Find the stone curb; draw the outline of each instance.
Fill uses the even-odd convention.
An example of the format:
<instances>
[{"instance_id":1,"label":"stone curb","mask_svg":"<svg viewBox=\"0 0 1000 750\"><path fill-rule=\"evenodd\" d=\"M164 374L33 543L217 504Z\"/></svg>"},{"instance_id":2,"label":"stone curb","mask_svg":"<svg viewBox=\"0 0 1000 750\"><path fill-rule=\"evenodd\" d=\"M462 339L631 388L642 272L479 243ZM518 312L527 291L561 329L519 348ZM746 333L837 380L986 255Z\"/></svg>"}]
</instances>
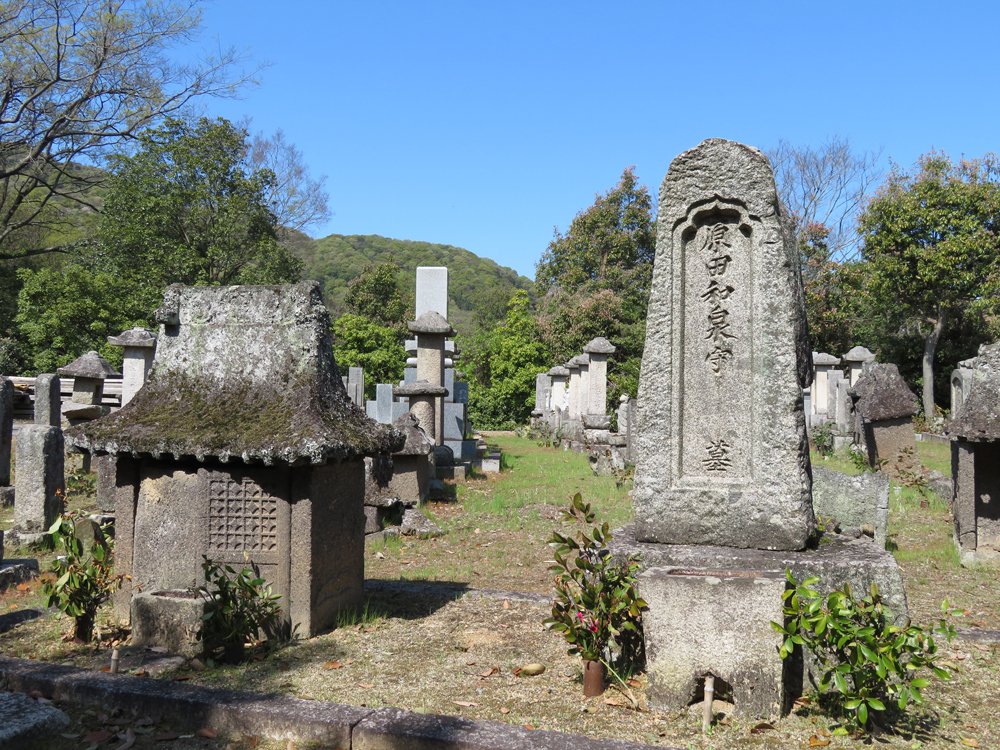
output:
<instances>
[{"instance_id":1,"label":"stone curb","mask_svg":"<svg viewBox=\"0 0 1000 750\"><path fill-rule=\"evenodd\" d=\"M373 709L214 688L122 674L117 675L0 655L0 689L26 693L36 690L54 699L82 705L92 704L138 712L157 720L165 717L194 729L210 726L218 731L267 736L273 739L322 742L343 750L582 750L641 750L652 746L619 740L594 740L578 735L545 730L532 730L499 722L474 720L459 717L416 713L394 708Z\"/></svg>"}]
</instances>

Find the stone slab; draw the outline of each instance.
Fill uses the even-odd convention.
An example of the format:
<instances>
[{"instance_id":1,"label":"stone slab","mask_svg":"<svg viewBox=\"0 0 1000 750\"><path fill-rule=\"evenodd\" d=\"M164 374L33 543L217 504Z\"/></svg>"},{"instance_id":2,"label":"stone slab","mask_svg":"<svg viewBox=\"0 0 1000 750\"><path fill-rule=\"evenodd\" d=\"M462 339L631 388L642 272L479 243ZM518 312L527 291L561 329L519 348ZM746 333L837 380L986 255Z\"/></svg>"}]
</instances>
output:
<instances>
[{"instance_id":1,"label":"stone slab","mask_svg":"<svg viewBox=\"0 0 1000 750\"><path fill-rule=\"evenodd\" d=\"M444 445L450 448L453 452L455 460L463 460L476 458L477 442L474 440L449 440L445 439Z\"/></svg>"},{"instance_id":2,"label":"stone slab","mask_svg":"<svg viewBox=\"0 0 1000 750\"><path fill-rule=\"evenodd\" d=\"M642 568L657 567L768 570L790 570L798 582L812 576L821 578L815 589L825 595L849 582L856 591L867 591L872 583L877 584L885 602L898 621L908 616L907 601L900 569L892 554L863 539L852 539L839 535L826 535L818 548L801 551L784 551L743 549L706 545L667 545L636 542L633 523L614 530L610 546L615 556L622 559L631 554L641 554Z\"/></svg>"},{"instance_id":3,"label":"stone slab","mask_svg":"<svg viewBox=\"0 0 1000 750\"><path fill-rule=\"evenodd\" d=\"M638 539L649 542L795 550L804 548L816 525L811 505L808 446L801 392L813 379L794 220L779 200L768 158L754 147L712 138L675 158L661 186L657 226L657 245L639 386L633 498Z\"/></svg>"},{"instance_id":4,"label":"stone slab","mask_svg":"<svg viewBox=\"0 0 1000 750\"><path fill-rule=\"evenodd\" d=\"M779 718L785 707L785 665L778 652L783 638L769 624L783 621L783 594L787 585L783 568L759 569L699 567L648 567L637 578L638 593L649 605L643 616L643 628L646 647L650 707L654 709L683 710L703 693L705 676L710 673L726 684L726 691L716 684L717 693L729 692L736 714L752 719Z\"/></svg>"},{"instance_id":5,"label":"stone slab","mask_svg":"<svg viewBox=\"0 0 1000 750\"><path fill-rule=\"evenodd\" d=\"M465 438L467 405L463 403L455 403L446 401L443 405L443 439L446 441L460 441Z\"/></svg>"},{"instance_id":6,"label":"stone slab","mask_svg":"<svg viewBox=\"0 0 1000 750\"><path fill-rule=\"evenodd\" d=\"M62 494L65 490L64 465L65 449L62 429L56 427L37 425L25 425L19 432L16 447L17 457L15 520L15 529L30 533L44 533L63 510Z\"/></svg>"},{"instance_id":7,"label":"stone slab","mask_svg":"<svg viewBox=\"0 0 1000 750\"><path fill-rule=\"evenodd\" d=\"M32 747L35 742L65 729L70 723L69 716L53 706L41 703L25 694L17 693L0 693L0 747L10 750Z\"/></svg>"},{"instance_id":8,"label":"stone slab","mask_svg":"<svg viewBox=\"0 0 1000 750\"><path fill-rule=\"evenodd\" d=\"M202 645L198 638L206 608L206 600L199 595L190 595L184 590L143 592L134 595L131 604L132 642L134 646L154 646L165 647L170 653L194 656L202 651Z\"/></svg>"}]
</instances>

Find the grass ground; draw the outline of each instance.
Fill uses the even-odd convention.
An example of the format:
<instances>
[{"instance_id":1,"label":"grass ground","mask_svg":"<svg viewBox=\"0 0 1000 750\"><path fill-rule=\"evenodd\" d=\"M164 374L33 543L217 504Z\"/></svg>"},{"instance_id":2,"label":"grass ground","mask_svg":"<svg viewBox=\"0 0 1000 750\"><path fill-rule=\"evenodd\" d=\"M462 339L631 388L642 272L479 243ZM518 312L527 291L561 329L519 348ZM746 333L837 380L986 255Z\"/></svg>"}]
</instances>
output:
<instances>
[{"instance_id":1,"label":"grass ground","mask_svg":"<svg viewBox=\"0 0 1000 750\"><path fill-rule=\"evenodd\" d=\"M613 687L603 698L583 700L579 658L567 656L562 640L540 626L549 609L517 600L462 598L424 586L418 593L382 589L370 597L367 612L320 637L257 653L247 665L198 670L190 663L165 677L372 707L389 706L496 720L599 737L613 737L675 747L726 748L854 747L873 744L896 748L998 747L1000 735L1000 649L995 645L958 640L942 649L959 671L951 682L936 682L924 691L927 703L890 728L873 736L834 736L838 724L809 704L800 704L792 714L764 727L726 716L724 703L710 736L701 735L699 709L681 712L636 711L625 694ZM407 539L368 544L365 560L367 579L460 583L471 588L545 592L550 588L548 536L560 526L558 512L578 490L612 528L631 520L630 482L592 476L585 457L541 447L518 438L494 438L511 458L512 470L458 484L454 503L428 505L427 511L448 533L438 540ZM995 574L962 569L952 549L950 515L937 500L922 509L918 492L904 487L891 498L890 533L902 568L914 622L930 625L945 598L961 610L955 624L1000 629L1000 597ZM7 655L39 658L93 668L107 666L109 649L118 643L127 652L127 635L105 623L99 644L80 646L67 641L68 620L51 615L0 634L0 649ZM72 709L74 739L58 738L43 748L84 747L86 733L111 725L124 732L130 718ZM196 736L172 741L168 747L254 747L257 738L230 737L211 739ZM37 583L0 597L0 611L39 605ZM941 462L948 447L920 444L920 457L928 466ZM172 728L157 724L150 733L137 735L136 748L165 746L151 739ZM644 674L634 675L627 688L644 710ZM547 666L537 677L517 676L515 669L533 661ZM154 659L155 655L136 651L129 658ZM286 747L264 741L259 747Z\"/></svg>"}]
</instances>

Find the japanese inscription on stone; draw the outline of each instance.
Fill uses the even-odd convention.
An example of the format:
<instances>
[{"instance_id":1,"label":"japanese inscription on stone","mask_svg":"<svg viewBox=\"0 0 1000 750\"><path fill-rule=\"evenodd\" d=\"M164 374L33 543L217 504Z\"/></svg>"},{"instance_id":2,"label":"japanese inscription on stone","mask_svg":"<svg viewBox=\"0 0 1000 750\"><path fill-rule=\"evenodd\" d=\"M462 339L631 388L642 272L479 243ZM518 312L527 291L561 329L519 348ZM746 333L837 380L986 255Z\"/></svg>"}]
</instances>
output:
<instances>
[{"instance_id":1,"label":"japanese inscription on stone","mask_svg":"<svg viewBox=\"0 0 1000 750\"><path fill-rule=\"evenodd\" d=\"M723 363L732 359L732 340L737 338L731 330L730 315L726 302L735 291L733 287L725 283L726 272L732 259L728 252L732 247L726 236L730 228L724 224L716 224L709 229L705 236L702 251L706 258L705 263L708 273L708 283L699 297L709 305L707 316L709 321L704 338L709 341L711 347L705 357L713 373L717 376L721 375Z\"/></svg>"}]
</instances>

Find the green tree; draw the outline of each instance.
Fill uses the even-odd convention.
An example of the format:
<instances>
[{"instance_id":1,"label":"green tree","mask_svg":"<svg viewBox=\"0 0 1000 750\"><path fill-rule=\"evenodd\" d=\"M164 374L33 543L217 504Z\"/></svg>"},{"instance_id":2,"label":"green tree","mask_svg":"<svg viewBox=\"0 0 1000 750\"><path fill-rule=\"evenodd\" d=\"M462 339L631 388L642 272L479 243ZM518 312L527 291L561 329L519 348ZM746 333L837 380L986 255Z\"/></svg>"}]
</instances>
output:
<instances>
[{"instance_id":1,"label":"green tree","mask_svg":"<svg viewBox=\"0 0 1000 750\"><path fill-rule=\"evenodd\" d=\"M406 357L404 349L405 342L403 329L397 326L385 326L362 316L348 313L339 317L333 324L333 332L335 337L334 354L338 367L345 373L350 366L364 367L366 396L373 398L376 383L397 383L402 380Z\"/></svg>"},{"instance_id":2,"label":"green tree","mask_svg":"<svg viewBox=\"0 0 1000 750\"><path fill-rule=\"evenodd\" d=\"M538 328L529 308L529 298L526 291L520 289L510 300L505 320L488 333L486 344L477 354L477 361L471 363L478 375L470 384L469 405L470 421L480 429L505 428L526 422L534 405L535 375L549 369L548 355L540 339Z\"/></svg>"},{"instance_id":3,"label":"green tree","mask_svg":"<svg viewBox=\"0 0 1000 750\"><path fill-rule=\"evenodd\" d=\"M593 205L577 214L566 233L562 234L558 230L536 266L536 282L542 293L553 284L570 291L588 282L618 286L642 284L648 289L655 250L655 231L652 216L652 202L645 185L638 185L631 166L624 170L616 186L603 195L597 195Z\"/></svg>"},{"instance_id":4,"label":"green tree","mask_svg":"<svg viewBox=\"0 0 1000 750\"><path fill-rule=\"evenodd\" d=\"M894 165L885 183L858 218L862 244L864 287L872 311L888 320L899 320L907 332L923 340L922 373L923 406L925 414L933 414L935 355L949 324L958 317L995 315L1000 268L1000 163L993 154L974 160L963 159L955 163L944 153L933 151L921 157L913 172L906 173Z\"/></svg>"},{"instance_id":5,"label":"green tree","mask_svg":"<svg viewBox=\"0 0 1000 750\"><path fill-rule=\"evenodd\" d=\"M403 326L408 305L404 302L397 280L400 267L390 258L387 262L377 265L370 263L366 264L361 274L350 282L344 303L348 313L363 317L382 326L393 327Z\"/></svg>"},{"instance_id":6,"label":"green tree","mask_svg":"<svg viewBox=\"0 0 1000 750\"><path fill-rule=\"evenodd\" d=\"M89 350L96 350L114 366L120 368L122 361L122 348L108 344L107 338L135 325L149 325L152 309L143 305L120 275L101 272L92 272L78 265L70 265L63 269L42 268L37 270L23 269L19 272L24 282L18 298L19 310L16 318L28 371L32 374L52 372Z\"/></svg>"},{"instance_id":7,"label":"green tree","mask_svg":"<svg viewBox=\"0 0 1000 750\"><path fill-rule=\"evenodd\" d=\"M267 169L248 173L243 165L248 146L247 133L223 119L201 119L194 123L171 119L162 127L143 133L136 155L117 157L100 225L101 248L95 255L95 265L120 275L145 292L148 303L153 304L170 282L190 285L265 284L298 281L302 264L276 241L276 223L265 198L275 178Z\"/></svg>"},{"instance_id":8,"label":"green tree","mask_svg":"<svg viewBox=\"0 0 1000 750\"><path fill-rule=\"evenodd\" d=\"M62 237L57 245L47 244L50 230L65 228L67 205L98 208L89 189L104 179L100 171L80 169L80 164L93 163L120 149L147 128L205 95L232 96L251 80L256 71L246 74L237 70L245 55L231 48L193 64L177 64L175 50L196 38L201 21L201 0L176 3L165 0L118 0L109 3L92 0L0 0L0 79L3 90L0 100L0 260L70 250Z\"/></svg>"}]
</instances>

